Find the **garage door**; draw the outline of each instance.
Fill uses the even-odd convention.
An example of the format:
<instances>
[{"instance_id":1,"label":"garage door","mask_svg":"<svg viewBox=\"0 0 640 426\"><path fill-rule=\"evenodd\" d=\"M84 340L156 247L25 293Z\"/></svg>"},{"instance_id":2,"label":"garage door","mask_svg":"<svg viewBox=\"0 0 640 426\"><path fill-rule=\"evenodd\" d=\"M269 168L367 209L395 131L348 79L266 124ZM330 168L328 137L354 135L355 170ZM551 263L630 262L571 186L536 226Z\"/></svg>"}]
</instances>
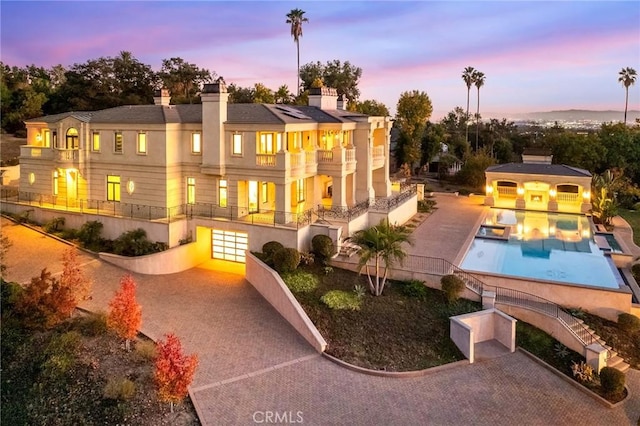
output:
<instances>
[{"instance_id":1,"label":"garage door","mask_svg":"<svg viewBox=\"0 0 640 426\"><path fill-rule=\"evenodd\" d=\"M245 263L245 252L248 248L248 234L246 233L212 229L212 258L244 263Z\"/></svg>"}]
</instances>

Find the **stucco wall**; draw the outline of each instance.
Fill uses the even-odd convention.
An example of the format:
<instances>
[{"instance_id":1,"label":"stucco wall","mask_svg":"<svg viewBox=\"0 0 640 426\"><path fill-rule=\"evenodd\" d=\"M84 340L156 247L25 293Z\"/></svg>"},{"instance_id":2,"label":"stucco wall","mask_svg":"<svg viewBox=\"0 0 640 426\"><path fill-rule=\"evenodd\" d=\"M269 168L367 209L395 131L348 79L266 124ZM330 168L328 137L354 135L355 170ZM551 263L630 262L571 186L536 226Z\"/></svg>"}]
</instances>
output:
<instances>
[{"instance_id":1,"label":"stucco wall","mask_svg":"<svg viewBox=\"0 0 640 426\"><path fill-rule=\"evenodd\" d=\"M516 320L495 309L490 309L456 316L450 318L450 337L472 364L474 361L474 344L490 340L495 339L507 347L511 352L515 352L515 326Z\"/></svg>"},{"instance_id":2,"label":"stucco wall","mask_svg":"<svg viewBox=\"0 0 640 426\"><path fill-rule=\"evenodd\" d=\"M454 316L450 320L450 338L455 343L458 348L469 361L470 363L474 363L474 333L471 327L461 321L456 320Z\"/></svg>"},{"instance_id":3,"label":"stucco wall","mask_svg":"<svg viewBox=\"0 0 640 426\"><path fill-rule=\"evenodd\" d=\"M197 240L191 243L175 247L162 252L144 256L132 257L128 257L107 253L99 253L100 258L110 263L133 272L138 273L152 275L157 275L177 273L194 267L202 263L210 258L210 242L206 235L208 230L202 228L198 228L198 232L204 235L198 235Z\"/></svg>"},{"instance_id":4,"label":"stucco wall","mask_svg":"<svg viewBox=\"0 0 640 426\"><path fill-rule=\"evenodd\" d=\"M586 286L562 284L551 282L537 282L516 278L491 275L473 272L475 276L490 286L494 286L513 289L541 297L562 306L580 308L607 319L617 321L618 314L624 312L630 312L632 294L628 288L622 289L608 289Z\"/></svg>"},{"instance_id":5,"label":"stucco wall","mask_svg":"<svg viewBox=\"0 0 640 426\"><path fill-rule=\"evenodd\" d=\"M327 343L277 273L259 260L249 252L247 252L246 265L246 278L256 289L318 352L324 352Z\"/></svg>"}]
</instances>

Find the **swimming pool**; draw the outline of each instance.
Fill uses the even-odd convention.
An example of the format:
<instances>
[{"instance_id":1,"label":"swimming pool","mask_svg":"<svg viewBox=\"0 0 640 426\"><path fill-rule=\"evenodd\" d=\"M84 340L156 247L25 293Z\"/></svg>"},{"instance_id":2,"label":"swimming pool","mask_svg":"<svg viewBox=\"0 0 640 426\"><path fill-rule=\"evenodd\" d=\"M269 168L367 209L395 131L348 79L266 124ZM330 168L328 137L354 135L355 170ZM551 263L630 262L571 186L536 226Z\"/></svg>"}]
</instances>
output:
<instances>
[{"instance_id":1,"label":"swimming pool","mask_svg":"<svg viewBox=\"0 0 640 426\"><path fill-rule=\"evenodd\" d=\"M533 211L518 211L502 209L491 209L485 218L481 228L489 227L493 229L503 227L508 230L508 239L484 238L481 231L472 242L460 266L464 270L519 277L540 280L547 280L575 284L617 289L624 283L610 256L606 256L594 240L587 216Z\"/></svg>"}]
</instances>

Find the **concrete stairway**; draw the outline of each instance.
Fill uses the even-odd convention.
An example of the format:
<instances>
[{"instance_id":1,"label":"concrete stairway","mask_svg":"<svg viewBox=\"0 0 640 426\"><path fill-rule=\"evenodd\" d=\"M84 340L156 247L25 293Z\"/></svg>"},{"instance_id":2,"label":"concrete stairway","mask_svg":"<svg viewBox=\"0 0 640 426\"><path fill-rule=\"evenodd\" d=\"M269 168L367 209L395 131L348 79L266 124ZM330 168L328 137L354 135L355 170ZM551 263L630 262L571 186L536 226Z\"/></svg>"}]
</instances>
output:
<instances>
[{"instance_id":1,"label":"concrete stairway","mask_svg":"<svg viewBox=\"0 0 640 426\"><path fill-rule=\"evenodd\" d=\"M614 368L624 373L629 370L630 366L629 364L625 362L623 358L619 356L617 352L610 346L592 329L586 324L582 320L578 320L582 328L589 330L591 334L595 337L596 341L604 347L609 351L609 356L607 360L607 366Z\"/></svg>"}]
</instances>

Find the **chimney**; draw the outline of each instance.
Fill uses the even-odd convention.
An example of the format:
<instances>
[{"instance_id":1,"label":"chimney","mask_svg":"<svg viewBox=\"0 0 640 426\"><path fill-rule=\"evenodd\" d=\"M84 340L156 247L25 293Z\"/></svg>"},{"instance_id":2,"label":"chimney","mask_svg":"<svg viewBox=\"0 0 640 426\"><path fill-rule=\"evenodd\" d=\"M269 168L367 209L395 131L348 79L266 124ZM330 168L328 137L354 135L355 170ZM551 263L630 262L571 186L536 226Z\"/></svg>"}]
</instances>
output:
<instances>
[{"instance_id":1,"label":"chimney","mask_svg":"<svg viewBox=\"0 0 640 426\"><path fill-rule=\"evenodd\" d=\"M323 110L334 110L338 109L338 97L336 89L332 88L324 87L319 87L315 88L313 87L309 89L309 106L317 107Z\"/></svg>"},{"instance_id":2,"label":"chimney","mask_svg":"<svg viewBox=\"0 0 640 426\"><path fill-rule=\"evenodd\" d=\"M203 168L207 169L207 172L224 176L225 174L225 163L226 145L224 124L227 120L228 97L229 95L224 81L220 77L215 83L209 84L205 84L201 94L202 108L202 118Z\"/></svg>"},{"instance_id":3,"label":"chimney","mask_svg":"<svg viewBox=\"0 0 640 426\"><path fill-rule=\"evenodd\" d=\"M157 90L154 93L154 105L159 105L166 106L170 105L170 95L168 89L164 88Z\"/></svg>"},{"instance_id":4,"label":"chimney","mask_svg":"<svg viewBox=\"0 0 640 426\"><path fill-rule=\"evenodd\" d=\"M346 99L346 95L345 97L343 93L342 95L339 95L337 99L337 109L340 110L346 110L347 108L348 101Z\"/></svg>"}]
</instances>

